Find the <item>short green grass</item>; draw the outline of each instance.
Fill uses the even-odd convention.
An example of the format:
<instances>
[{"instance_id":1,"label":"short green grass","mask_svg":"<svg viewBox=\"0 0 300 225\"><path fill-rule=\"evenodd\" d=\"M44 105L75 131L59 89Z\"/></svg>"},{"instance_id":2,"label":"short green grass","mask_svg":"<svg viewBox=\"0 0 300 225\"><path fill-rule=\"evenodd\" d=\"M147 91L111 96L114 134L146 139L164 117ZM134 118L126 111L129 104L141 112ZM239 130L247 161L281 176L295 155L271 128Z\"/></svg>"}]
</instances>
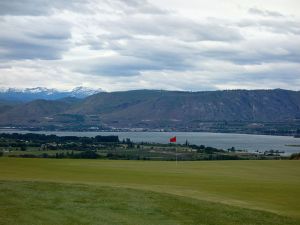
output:
<instances>
[{"instance_id":1,"label":"short green grass","mask_svg":"<svg viewBox=\"0 0 300 225\"><path fill-rule=\"evenodd\" d=\"M241 161L179 162L177 166L175 162L137 161L81 160L61 159L30 159L10 158L2 157L0 161L0 193L1 197L0 224L215 224L219 225L226 224L300 224L300 204L299 200L300 192L300 161Z\"/></svg>"},{"instance_id":2,"label":"short green grass","mask_svg":"<svg viewBox=\"0 0 300 225\"><path fill-rule=\"evenodd\" d=\"M1 209L0 213L1 223L9 225L21 224L40 225L69 225L96 224L107 225L111 224L130 225L148 225L152 224L175 225L179 224L194 225L233 225L238 224L251 225L255 224L264 225L276 225L280 224L291 225L296 225L298 221L262 211L251 210L183 197L146 191L123 188L101 187L82 185L76 185L39 182L1 182L0 187Z\"/></svg>"}]
</instances>

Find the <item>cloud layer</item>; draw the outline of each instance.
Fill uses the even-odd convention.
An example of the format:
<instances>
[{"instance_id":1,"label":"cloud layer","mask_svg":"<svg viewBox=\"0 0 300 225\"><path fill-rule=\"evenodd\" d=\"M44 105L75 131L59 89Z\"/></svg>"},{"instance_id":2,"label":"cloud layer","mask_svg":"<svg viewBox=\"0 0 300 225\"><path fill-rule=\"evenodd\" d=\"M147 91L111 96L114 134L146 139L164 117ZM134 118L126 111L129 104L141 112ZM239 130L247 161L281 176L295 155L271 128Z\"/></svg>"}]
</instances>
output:
<instances>
[{"instance_id":1,"label":"cloud layer","mask_svg":"<svg viewBox=\"0 0 300 225\"><path fill-rule=\"evenodd\" d=\"M268 5L241 5L240 1L236 1L236 5L227 6L227 11L216 16L213 12L208 13L211 6L208 2L207 9L200 7L190 7L203 1L186 0L187 8L176 6L172 7L155 1L137 0L77 0L73 1L51 0L5 0L0 2L0 83L2 87L26 87L45 86L51 88L69 89L75 86L84 86L97 87L110 91L147 88L154 89L194 90L236 89L281 88L299 90L300 84L300 14L293 9L297 1L287 1L291 6L291 11L278 5L274 9ZM226 16L232 12L232 17Z\"/></svg>"}]
</instances>

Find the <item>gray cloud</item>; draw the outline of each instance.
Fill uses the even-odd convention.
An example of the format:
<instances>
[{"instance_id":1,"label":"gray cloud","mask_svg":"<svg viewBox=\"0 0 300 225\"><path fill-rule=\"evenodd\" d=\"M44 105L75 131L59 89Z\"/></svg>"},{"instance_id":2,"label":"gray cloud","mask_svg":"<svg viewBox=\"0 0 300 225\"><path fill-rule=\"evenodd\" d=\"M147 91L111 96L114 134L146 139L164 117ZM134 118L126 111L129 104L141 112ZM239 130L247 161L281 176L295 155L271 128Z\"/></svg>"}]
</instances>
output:
<instances>
[{"instance_id":1,"label":"gray cloud","mask_svg":"<svg viewBox=\"0 0 300 225\"><path fill-rule=\"evenodd\" d=\"M263 10L262 10L258 8L251 8L247 11L251 14L263 16L270 17L284 17L284 15L280 13L275 11Z\"/></svg>"},{"instance_id":2,"label":"gray cloud","mask_svg":"<svg viewBox=\"0 0 300 225\"><path fill-rule=\"evenodd\" d=\"M142 70L147 70L151 69L152 70L159 69L159 66L152 63L152 62L142 59L136 57L120 56L116 56L112 57L98 58L91 60L87 60L90 62L82 61L77 64L73 66L74 71L89 74L93 74L105 76L134 76L139 75ZM89 66L82 66L82 64L87 65Z\"/></svg>"},{"instance_id":3,"label":"gray cloud","mask_svg":"<svg viewBox=\"0 0 300 225\"><path fill-rule=\"evenodd\" d=\"M183 18L178 18L177 14L165 14L163 15L158 15L150 17L133 17L127 16L118 20L110 21L106 21L99 24L100 27L109 27L109 31L115 36L115 33L122 34L131 35L129 36L137 35L160 36L166 36L171 37L185 41L201 41L205 40L226 41L239 41L243 38L239 31L235 28L224 26L221 24L216 23L207 21L199 22Z\"/></svg>"},{"instance_id":4,"label":"gray cloud","mask_svg":"<svg viewBox=\"0 0 300 225\"><path fill-rule=\"evenodd\" d=\"M243 27L251 27L259 29L263 29L271 32L276 33L289 34L287 33L298 35L300 34L300 21L293 20L287 19L279 19L281 20L275 19L246 19L238 22L238 26Z\"/></svg>"},{"instance_id":5,"label":"gray cloud","mask_svg":"<svg viewBox=\"0 0 300 225\"><path fill-rule=\"evenodd\" d=\"M108 13L116 13L116 10L119 10L119 12L124 14L129 13L133 14L137 13L150 14L158 14L165 13L166 11L154 6L145 0L102 0L100 1L94 0L35 0L2 0L0 3L0 15L9 15L24 16L28 15L33 16L50 15L60 10L66 10L73 11L79 13L96 13L99 9L103 12L108 9L114 9L106 11ZM102 3L97 7L93 7L99 3Z\"/></svg>"},{"instance_id":6,"label":"gray cloud","mask_svg":"<svg viewBox=\"0 0 300 225\"><path fill-rule=\"evenodd\" d=\"M5 59L56 59L60 58L62 53L68 49L69 45L69 40L71 37L70 25L62 20L56 19L52 19L44 17L34 18L30 17L21 19L12 17L8 17L1 21L0 22L0 29L6 32L0 35L0 46L3 51L0 58Z\"/></svg>"},{"instance_id":7,"label":"gray cloud","mask_svg":"<svg viewBox=\"0 0 300 225\"><path fill-rule=\"evenodd\" d=\"M259 64L263 63L280 62L300 62L300 48L297 44L300 40L300 38L296 38L293 40L289 40L289 38L284 38L281 40L270 40L266 43L265 40L261 39L254 41L243 42L239 44L235 45L220 46L219 48L210 48L206 49L201 52L201 56L205 57L233 62L233 63L243 65Z\"/></svg>"},{"instance_id":8,"label":"gray cloud","mask_svg":"<svg viewBox=\"0 0 300 225\"><path fill-rule=\"evenodd\" d=\"M71 1L65 0L14 0L1 0L0 3L0 15L13 15L22 16L29 15L33 16L48 15L54 12L54 10L65 9L73 10L80 11L78 10L83 10L85 1L83 0L73 0Z\"/></svg>"},{"instance_id":9,"label":"gray cloud","mask_svg":"<svg viewBox=\"0 0 300 225\"><path fill-rule=\"evenodd\" d=\"M160 15L159 17L150 22L142 19L138 23L131 19L119 22L110 23L110 34L101 35L89 42L91 48L99 51L112 49L124 57L136 57L147 61L148 63L140 68L133 64L129 64L118 72L115 71L118 67L119 60L112 60L109 66L114 67L112 74L109 70L105 70L105 75L127 74L132 75L140 74L140 71L147 70L173 70L177 71L192 70L197 71L202 69L198 62L214 59L228 61L240 65L246 65L276 62L299 62L300 57L298 44L300 37L288 37L272 39L266 41L263 37L256 40L248 40L239 33L236 28L226 27L221 24L213 24L212 22L207 24L199 24L185 20L178 21L175 19L170 22ZM93 70L101 75L102 70ZM223 30L219 31L220 26ZM101 27L105 26L101 23ZM206 45L207 41L210 44ZM221 34L228 34L222 36Z\"/></svg>"},{"instance_id":10,"label":"gray cloud","mask_svg":"<svg viewBox=\"0 0 300 225\"><path fill-rule=\"evenodd\" d=\"M115 59L105 61L105 66L103 62L97 63L97 69L93 73L105 75L136 75L145 70L172 70L181 71L195 69L194 61L201 58L202 50L196 47L199 42L207 41L228 42L239 42L244 39L237 29L220 24L211 22L197 22L182 18L178 18L173 14L161 14L150 17L123 17L118 20L110 21L101 21L96 25L103 29L104 27L107 32L92 38L88 37L86 40L91 49L99 51L106 50L113 50L123 57L121 59L138 58L142 62L148 62L137 65L131 61L125 66L126 60ZM111 66L111 69L106 68Z\"/></svg>"},{"instance_id":11,"label":"gray cloud","mask_svg":"<svg viewBox=\"0 0 300 225\"><path fill-rule=\"evenodd\" d=\"M93 85L98 84L107 90L123 90L135 88L160 88L186 90L237 88L274 87L289 87L294 88L299 85L300 51L300 22L298 17L292 17L285 13L259 8L250 8L243 16L230 18L225 17L209 18L201 17L201 9L191 17L159 7L146 0L77 0L73 1L59 0L26 0L22 1L12 0L1 0L0 5L0 29L5 32L0 32L0 72L6 76L0 80L2 85L21 82L19 85L37 81L39 86L51 79L51 85L64 86L76 85L74 83ZM58 83L63 75L62 84Z\"/></svg>"},{"instance_id":12,"label":"gray cloud","mask_svg":"<svg viewBox=\"0 0 300 225\"><path fill-rule=\"evenodd\" d=\"M167 10L164 10L157 7L152 4L151 4L146 0L125 0L127 1L121 0L104 0L105 3L110 6L114 9L118 9L123 11L123 13L127 15L130 14L163 14L167 13Z\"/></svg>"}]
</instances>

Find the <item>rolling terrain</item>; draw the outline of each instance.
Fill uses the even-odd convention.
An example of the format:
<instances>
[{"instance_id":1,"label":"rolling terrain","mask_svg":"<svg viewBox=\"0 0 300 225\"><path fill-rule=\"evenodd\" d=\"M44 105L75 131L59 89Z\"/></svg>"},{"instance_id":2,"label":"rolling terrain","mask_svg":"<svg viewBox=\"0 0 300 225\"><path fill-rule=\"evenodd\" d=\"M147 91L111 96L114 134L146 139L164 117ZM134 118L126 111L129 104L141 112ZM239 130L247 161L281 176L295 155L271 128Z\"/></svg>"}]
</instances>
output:
<instances>
[{"instance_id":1,"label":"rolling terrain","mask_svg":"<svg viewBox=\"0 0 300 225\"><path fill-rule=\"evenodd\" d=\"M11 108L0 113L0 125L5 126L55 126L60 127L69 125L123 128L138 128L190 130L221 129L228 127L236 128L260 130L269 125L266 129L271 130L275 127L284 132L291 132L300 126L300 92L290 91L277 89L275 90L257 90L249 91L243 90L221 91L191 92L166 91L144 90L106 93L99 93L88 97L82 100L73 101L57 100L53 101L45 100L37 100Z\"/></svg>"},{"instance_id":2,"label":"rolling terrain","mask_svg":"<svg viewBox=\"0 0 300 225\"><path fill-rule=\"evenodd\" d=\"M298 199L300 187L298 176L300 170L299 161L235 161L203 162L179 162L177 166L174 162L120 161L90 160L21 159L3 157L0 161L0 209L0 215L2 224L90 224L191 224L246 225L279 225L295 225L300 223L300 207Z\"/></svg>"}]
</instances>

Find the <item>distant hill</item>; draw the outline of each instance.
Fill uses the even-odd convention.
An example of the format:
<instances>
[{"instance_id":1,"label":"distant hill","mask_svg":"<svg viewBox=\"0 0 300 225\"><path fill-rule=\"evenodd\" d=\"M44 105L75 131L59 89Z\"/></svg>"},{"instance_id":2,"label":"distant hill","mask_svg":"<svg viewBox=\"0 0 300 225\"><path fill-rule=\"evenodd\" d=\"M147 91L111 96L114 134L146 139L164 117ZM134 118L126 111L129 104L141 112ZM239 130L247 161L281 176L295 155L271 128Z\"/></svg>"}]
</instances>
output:
<instances>
[{"instance_id":1,"label":"distant hill","mask_svg":"<svg viewBox=\"0 0 300 225\"><path fill-rule=\"evenodd\" d=\"M0 90L0 102L2 99L2 101L27 102L39 99L50 100L55 100L68 97L72 97L79 98L81 99L86 97L97 93L102 92L102 90L100 89L92 89L84 87L77 87L70 91L61 91L54 89L50 89L42 87L37 87L35 88L17 89L13 88L5 89Z\"/></svg>"},{"instance_id":2,"label":"distant hill","mask_svg":"<svg viewBox=\"0 0 300 225\"><path fill-rule=\"evenodd\" d=\"M46 125L69 126L79 125L86 126L104 126L118 128L173 128L181 130L197 129L210 123L213 124L217 123L225 126L229 123L244 123L248 126L259 127L261 123L286 123L293 124L300 119L300 92L277 89L273 90L239 90L217 91L189 92L169 91L147 90L125 91L124 92L100 93L93 95L79 101L67 100L45 101L35 101L17 106L0 114L0 125L31 125L42 126Z\"/></svg>"},{"instance_id":3,"label":"distant hill","mask_svg":"<svg viewBox=\"0 0 300 225\"><path fill-rule=\"evenodd\" d=\"M18 102L3 100L0 99L0 114L5 112L11 109L18 104Z\"/></svg>"},{"instance_id":4,"label":"distant hill","mask_svg":"<svg viewBox=\"0 0 300 225\"><path fill-rule=\"evenodd\" d=\"M101 114L105 120L121 120L140 121L147 120L151 121L160 120L189 121L193 120L208 121L283 121L295 118L300 115L300 92L281 90L260 90L248 91L244 90L222 91L188 92L162 91L153 91L143 90L122 92L106 93L101 93L88 97L80 104L70 110L70 112L78 114Z\"/></svg>"},{"instance_id":5,"label":"distant hill","mask_svg":"<svg viewBox=\"0 0 300 225\"><path fill-rule=\"evenodd\" d=\"M3 123L7 122L7 124L18 125L22 125L26 124L28 125L32 124L33 125L37 125L42 122L49 120L48 118L52 116L57 114L62 113L68 109L72 103L57 100L53 101L45 100L34 100L34 101L20 105L18 105L0 115L0 119Z\"/></svg>"}]
</instances>

